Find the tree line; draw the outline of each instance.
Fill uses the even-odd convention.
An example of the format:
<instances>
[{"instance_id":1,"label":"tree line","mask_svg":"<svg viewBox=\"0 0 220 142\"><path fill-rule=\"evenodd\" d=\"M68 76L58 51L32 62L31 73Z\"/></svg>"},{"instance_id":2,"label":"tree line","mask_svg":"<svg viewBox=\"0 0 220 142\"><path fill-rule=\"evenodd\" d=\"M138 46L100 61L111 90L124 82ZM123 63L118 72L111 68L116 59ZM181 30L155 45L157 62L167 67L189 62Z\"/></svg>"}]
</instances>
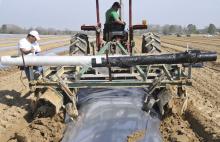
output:
<instances>
[{"instance_id":1,"label":"tree line","mask_svg":"<svg viewBox=\"0 0 220 142\"><path fill-rule=\"evenodd\" d=\"M220 30L220 29L217 28L214 24L210 24L206 27L202 29L198 29L196 25L192 24L189 24L185 27L178 25L166 25L162 26L158 25L149 25L148 27L148 31L153 32L154 32L166 35L171 34L211 34L209 35L219 34Z\"/></svg>"},{"instance_id":2,"label":"tree line","mask_svg":"<svg viewBox=\"0 0 220 142\"><path fill-rule=\"evenodd\" d=\"M196 25L192 24L189 24L185 27L178 25L162 25L164 26L156 25L149 25L148 27L147 32L154 32L166 35L171 34L209 34L213 35L215 34L219 34L220 30L220 29L216 28L217 27L213 24L209 24L206 28L202 29L198 29ZM25 34L32 30L37 30L40 34L45 35L71 35L76 33L77 31L68 30L68 29L63 30L59 30L52 28L46 28L40 27L32 28L26 29L28 28L22 28L16 25L8 24L4 24L0 26L0 33L5 34ZM136 34L141 34L145 32L146 32L146 31L136 31Z\"/></svg>"},{"instance_id":3,"label":"tree line","mask_svg":"<svg viewBox=\"0 0 220 142\"><path fill-rule=\"evenodd\" d=\"M0 26L0 33L5 34L26 34L30 31L32 30L36 30L40 33L38 34L45 35L71 35L77 32L75 31L69 30L67 29L63 30L59 30L52 28L45 28L41 27L31 28L22 28L16 25L10 24L4 24Z\"/></svg>"}]
</instances>

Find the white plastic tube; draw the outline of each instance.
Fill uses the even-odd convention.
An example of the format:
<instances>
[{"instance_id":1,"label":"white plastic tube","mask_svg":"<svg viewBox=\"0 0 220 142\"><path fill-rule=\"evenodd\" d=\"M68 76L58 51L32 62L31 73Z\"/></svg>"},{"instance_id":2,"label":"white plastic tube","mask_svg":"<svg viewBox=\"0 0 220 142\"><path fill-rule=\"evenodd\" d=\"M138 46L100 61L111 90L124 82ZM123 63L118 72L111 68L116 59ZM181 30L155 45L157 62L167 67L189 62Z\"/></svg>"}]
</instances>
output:
<instances>
[{"instance_id":1,"label":"white plastic tube","mask_svg":"<svg viewBox=\"0 0 220 142\"><path fill-rule=\"evenodd\" d=\"M92 56L24 56L25 65L30 66L56 66L65 65L69 66L74 65L86 65L91 66L91 59L94 58L101 58L101 56L96 57ZM6 56L2 56L0 61L2 65L9 65L22 66L23 64L23 62L22 57L16 57Z\"/></svg>"},{"instance_id":2,"label":"white plastic tube","mask_svg":"<svg viewBox=\"0 0 220 142\"><path fill-rule=\"evenodd\" d=\"M29 55L31 56L24 56L25 65L30 66L62 66L60 65L67 66L91 66L91 60L92 58L96 58L96 61L101 63L101 58L105 58L105 55L99 56L33 56ZM0 63L3 65L8 65L21 66L23 65L23 61L21 56L17 57L6 56L2 56L0 59ZM123 56L121 55L114 55L114 57L117 56ZM112 55L111 57L113 57Z\"/></svg>"}]
</instances>

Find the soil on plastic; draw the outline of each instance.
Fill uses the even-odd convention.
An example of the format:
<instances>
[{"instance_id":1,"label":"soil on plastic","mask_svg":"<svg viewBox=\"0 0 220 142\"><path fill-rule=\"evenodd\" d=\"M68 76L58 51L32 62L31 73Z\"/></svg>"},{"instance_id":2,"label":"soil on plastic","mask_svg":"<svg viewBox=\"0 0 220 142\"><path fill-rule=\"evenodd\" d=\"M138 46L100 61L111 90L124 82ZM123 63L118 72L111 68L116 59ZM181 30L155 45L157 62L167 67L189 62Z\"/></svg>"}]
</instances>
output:
<instances>
[{"instance_id":1,"label":"soil on plastic","mask_svg":"<svg viewBox=\"0 0 220 142\"><path fill-rule=\"evenodd\" d=\"M127 137L127 142L136 142L144 138L145 134L145 130L140 130L138 131L137 131L128 136Z\"/></svg>"}]
</instances>

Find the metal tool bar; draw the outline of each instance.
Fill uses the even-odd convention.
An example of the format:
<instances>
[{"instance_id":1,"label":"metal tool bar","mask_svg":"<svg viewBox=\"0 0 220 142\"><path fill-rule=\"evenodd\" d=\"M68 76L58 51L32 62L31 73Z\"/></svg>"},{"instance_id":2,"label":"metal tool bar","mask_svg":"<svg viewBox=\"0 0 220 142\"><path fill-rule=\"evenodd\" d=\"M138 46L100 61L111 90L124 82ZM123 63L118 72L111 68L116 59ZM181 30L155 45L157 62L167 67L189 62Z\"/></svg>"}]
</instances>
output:
<instances>
[{"instance_id":1,"label":"metal tool bar","mask_svg":"<svg viewBox=\"0 0 220 142\"><path fill-rule=\"evenodd\" d=\"M144 82L142 81L123 81L125 80L118 81L120 80L110 82L108 81L92 80L94 81L84 80L86 81L74 82L69 82L65 84L67 84L69 88L97 88L114 87L126 87L141 88L146 87L150 85L155 81L153 80L148 80ZM177 85L190 85L193 83L189 80L175 80L171 81L167 80L164 80L160 82L161 86L165 86L166 84ZM41 82L43 81L39 82L30 83L30 86L39 86L37 87L44 86L51 86L59 88L60 87L58 83L56 82Z\"/></svg>"}]
</instances>

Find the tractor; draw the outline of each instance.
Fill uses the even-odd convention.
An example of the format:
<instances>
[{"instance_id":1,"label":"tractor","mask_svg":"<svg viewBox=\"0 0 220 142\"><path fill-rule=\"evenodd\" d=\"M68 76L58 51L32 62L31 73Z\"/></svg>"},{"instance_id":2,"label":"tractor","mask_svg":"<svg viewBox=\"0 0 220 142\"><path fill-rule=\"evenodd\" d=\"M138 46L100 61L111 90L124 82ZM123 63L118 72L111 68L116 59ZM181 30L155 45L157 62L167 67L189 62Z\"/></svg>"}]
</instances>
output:
<instances>
[{"instance_id":1,"label":"tractor","mask_svg":"<svg viewBox=\"0 0 220 142\"><path fill-rule=\"evenodd\" d=\"M1 64L22 66L24 60L26 66L30 66L30 76L29 87L36 97L33 109L35 115L39 117L52 116L64 109L66 113L66 118L70 118L73 122L67 129L63 141L67 142L72 141L82 141L87 142L94 141L99 142L104 141L108 142L125 141L131 139L155 142L162 141L159 129L161 119L166 113L166 107L171 98L169 90L171 86L176 88L176 95L183 98L187 98L186 87L192 85L192 68L202 64L201 62L213 61L217 60L217 54L214 52L203 52L196 50L189 50L179 53L163 53L160 47L160 40L158 34L150 33L143 34L142 39L141 53L135 52L134 33L135 30L146 30L148 25L144 21L142 25L133 25L132 20L132 0L129 0L129 31L124 31L124 27L120 27L113 25L105 25L103 35L102 32L102 25L100 21L99 10L99 0L96 1L97 24L92 26L82 25L80 30L95 32L95 38L84 33L78 33L72 36L70 43L69 56L36 56L13 57L6 56L1 58ZM33 66L40 66L45 66L43 75L35 78L33 74ZM43 109L46 105L47 110ZM103 40L100 35L104 36Z\"/></svg>"},{"instance_id":2,"label":"tractor","mask_svg":"<svg viewBox=\"0 0 220 142\"><path fill-rule=\"evenodd\" d=\"M70 41L70 47L69 54L72 55L76 54L87 55L94 55L99 54L101 49L107 47L104 45L106 45L110 44L110 48L109 51L113 54L126 54L121 51L122 49L126 50L130 55L135 54L133 53L137 51L133 51L135 44L133 37L134 37L134 31L137 30L145 30L147 29L147 25L146 20L142 20L142 25L133 25L132 22L132 1L129 2L130 5L129 10L129 31L125 31L125 25L121 25L116 23L106 23L104 24L104 28L102 31L102 25L100 21L99 6L99 1L96 1L96 7L97 21L96 25L82 25L81 28L82 31L91 32L95 33L96 37L96 39L90 37L86 34L82 32L76 33L78 34L73 35ZM156 51L162 52L160 50L160 39L158 34L152 33L147 33L143 35L142 41L142 45L141 49L142 53L148 53ZM119 42L121 47L117 46L115 46L117 40L118 44ZM120 9L119 13L121 18L122 9ZM101 38L101 34L102 36L104 38ZM119 2L122 4L122 1ZM95 46L94 48L94 44L96 44ZM123 49L120 48L123 47Z\"/></svg>"}]
</instances>

